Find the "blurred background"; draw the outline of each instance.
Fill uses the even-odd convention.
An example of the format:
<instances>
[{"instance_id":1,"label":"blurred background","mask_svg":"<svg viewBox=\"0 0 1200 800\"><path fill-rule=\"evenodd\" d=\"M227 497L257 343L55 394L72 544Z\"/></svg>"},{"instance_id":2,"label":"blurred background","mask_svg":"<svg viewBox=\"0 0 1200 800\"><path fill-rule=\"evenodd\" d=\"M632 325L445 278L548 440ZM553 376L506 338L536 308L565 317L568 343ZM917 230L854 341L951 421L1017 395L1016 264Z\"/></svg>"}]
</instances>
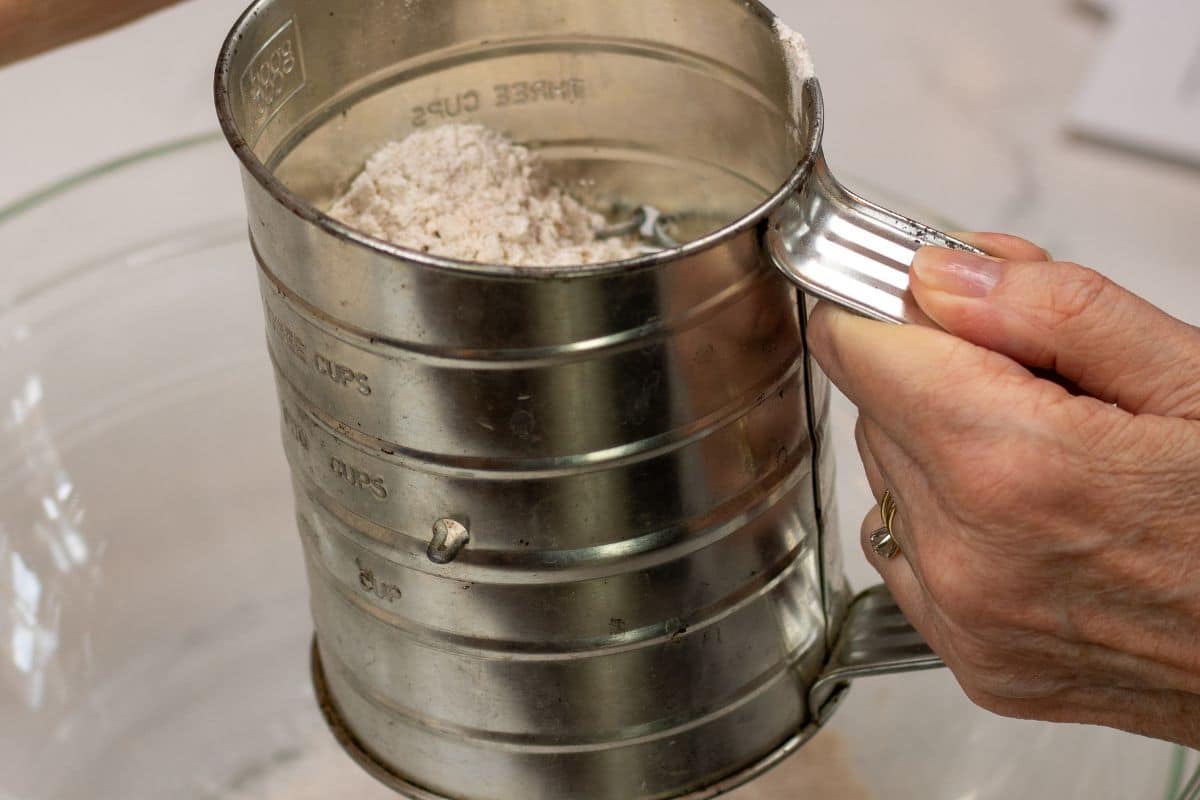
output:
<instances>
[{"instance_id":1,"label":"blurred background","mask_svg":"<svg viewBox=\"0 0 1200 800\"><path fill-rule=\"evenodd\" d=\"M0 67L0 800L44 798L386 798L335 749L310 702L305 651L309 633L302 574L249 254L243 240L236 162L218 139L210 94L217 47L244 5L243 0L191 0L55 51ZM1200 5L1191 0L957 0L769 0L768 4L808 38L827 99L826 154L848 186L942 225L1011 232L1036 240L1060 258L1092 265L1186 321L1200 324L1200 265L1194 234L1200 218ZM936 673L857 686L832 731L740 798L1095 799L1169 796L1186 759L1165 745L1105 731L999 720L969 706L948 674ZM860 588L873 577L858 549L858 523L871 502L851 440L854 410L840 397L834 414L840 469L838 490L848 571ZM0 49L17 41L15 3L0 1ZM148 387L193 387L153 407L142 402ZM118 580L147 582L142 594L117 597L106 587ZM172 704L127 699L158 681ZM129 624L107 642L101 640L120 615ZM49 292L45 282L67 282L67 292Z\"/></svg>"}]
</instances>

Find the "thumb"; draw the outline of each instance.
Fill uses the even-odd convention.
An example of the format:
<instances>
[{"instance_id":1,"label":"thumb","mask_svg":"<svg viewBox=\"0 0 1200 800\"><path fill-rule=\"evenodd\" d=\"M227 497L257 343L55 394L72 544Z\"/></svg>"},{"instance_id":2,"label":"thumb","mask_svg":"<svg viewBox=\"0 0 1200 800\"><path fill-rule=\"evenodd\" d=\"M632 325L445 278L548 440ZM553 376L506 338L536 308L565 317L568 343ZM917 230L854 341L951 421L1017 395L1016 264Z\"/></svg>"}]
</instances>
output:
<instances>
[{"instance_id":1,"label":"thumb","mask_svg":"<svg viewBox=\"0 0 1200 800\"><path fill-rule=\"evenodd\" d=\"M912 292L925 313L947 331L978 345L1006 355L1029 368L1053 371L1093 397L1115 404L1129 412L1200 419L1200 330L1172 317L1094 271L1070 263L1008 261L938 248L923 248L918 254L912 269Z\"/></svg>"}]
</instances>

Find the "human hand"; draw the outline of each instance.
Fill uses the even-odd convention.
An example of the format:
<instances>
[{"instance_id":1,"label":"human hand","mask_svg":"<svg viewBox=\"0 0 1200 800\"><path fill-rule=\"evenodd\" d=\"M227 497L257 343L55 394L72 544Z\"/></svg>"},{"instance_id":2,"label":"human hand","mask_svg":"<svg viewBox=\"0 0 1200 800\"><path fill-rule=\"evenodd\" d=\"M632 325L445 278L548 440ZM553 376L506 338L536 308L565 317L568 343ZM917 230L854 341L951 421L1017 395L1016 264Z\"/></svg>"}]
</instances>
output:
<instances>
[{"instance_id":1,"label":"human hand","mask_svg":"<svg viewBox=\"0 0 1200 800\"><path fill-rule=\"evenodd\" d=\"M826 372L859 408L858 445L876 500L889 488L899 503L894 533L904 555L888 561L875 554L864 538L881 524L878 506L863 523L864 549L907 615L978 705L1002 715L1050 721L1101 724L1200 748L1200 329L1181 323L1091 271L1071 264L1051 263L1039 248L1011 237L988 235L969 238L998 259L926 248L913 268L913 293L925 312L947 332L917 326L893 327L854 316L825 303L817 308L810 325L810 347ZM1077 394L1029 370L1057 373Z\"/></svg>"},{"instance_id":2,"label":"human hand","mask_svg":"<svg viewBox=\"0 0 1200 800\"><path fill-rule=\"evenodd\" d=\"M126 23L162 7L173 4L176 0L0 0L0 66L23 59L88 36L94 35Z\"/></svg>"}]
</instances>

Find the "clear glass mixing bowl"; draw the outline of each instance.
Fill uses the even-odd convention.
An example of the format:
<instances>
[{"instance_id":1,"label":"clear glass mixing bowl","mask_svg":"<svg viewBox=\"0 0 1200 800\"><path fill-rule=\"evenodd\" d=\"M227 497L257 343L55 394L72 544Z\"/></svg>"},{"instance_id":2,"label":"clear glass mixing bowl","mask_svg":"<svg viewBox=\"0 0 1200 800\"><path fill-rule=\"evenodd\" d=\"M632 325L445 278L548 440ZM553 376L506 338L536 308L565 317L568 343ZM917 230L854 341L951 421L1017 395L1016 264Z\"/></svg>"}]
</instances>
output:
<instances>
[{"instance_id":1,"label":"clear glass mixing bowl","mask_svg":"<svg viewBox=\"0 0 1200 800\"><path fill-rule=\"evenodd\" d=\"M293 533L291 492L278 438L278 418L234 161L215 134L174 142L79 175L0 212L0 800L383 799L392 795L361 773L327 735L310 690L307 661L311 632L298 536ZM937 800L1158 798L1173 754L1166 745L1102 730L998 720L969 705L946 672L871 681L856 687L829 730L770 776L733 795L739 800L905 798ZM834 411L846 476L852 474L851 410L843 404ZM853 479L840 494L843 509L869 507ZM856 514L846 514L846 550L856 554Z\"/></svg>"}]
</instances>

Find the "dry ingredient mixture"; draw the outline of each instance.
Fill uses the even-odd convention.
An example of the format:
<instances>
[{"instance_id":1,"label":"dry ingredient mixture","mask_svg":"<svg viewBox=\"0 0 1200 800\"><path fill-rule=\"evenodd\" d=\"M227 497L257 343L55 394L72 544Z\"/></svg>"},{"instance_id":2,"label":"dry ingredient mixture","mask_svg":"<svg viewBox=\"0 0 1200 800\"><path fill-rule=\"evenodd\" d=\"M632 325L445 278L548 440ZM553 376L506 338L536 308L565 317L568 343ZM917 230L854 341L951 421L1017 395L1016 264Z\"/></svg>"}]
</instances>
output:
<instances>
[{"instance_id":1,"label":"dry ingredient mixture","mask_svg":"<svg viewBox=\"0 0 1200 800\"><path fill-rule=\"evenodd\" d=\"M642 254L642 242L629 237L599 239L595 233L607 225L605 217L584 206L553 180L542 157L494 130L478 124L451 124L416 131L401 141L388 143L371 156L346 193L333 203L329 215L367 234L407 248L437 256L473 262L519 266L567 266L623 260Z\"/></svg>"},{"instance_id":2,"label":"dry ingredient mixture","mask_svg":"<svg viewBox=\"0 0 1200 800\"><path fill-rule=\"evenodd\" d=\"M815 68L805 38L777 18L774 24L776 34L783 48L789 72L792 117L798 121L803 118L802 103L802 90L804 83L815 76Z\"/></svg>"},{"instance_id":3,"label":"dry ingredient mixture","mask_svg":"<svg viewBox=\"0 0 1200 800\"><path fill-rule=\"evenodd\" d=\"M405 139L388 143L372 155L346 192L333 203L328 214L351 227L397 245L437 256L472 262L521 266L566 266L617 261L643 254L645 244L633 237L598 238L597 231L606 226L606 219L574 198L552 178L542 157L496 131L479 124L450 124L414 132ZM793 117L801 119L802 84L815 74L804 38L777 20L775 29L788 61Z\"/></svg>"}]
</instances>

